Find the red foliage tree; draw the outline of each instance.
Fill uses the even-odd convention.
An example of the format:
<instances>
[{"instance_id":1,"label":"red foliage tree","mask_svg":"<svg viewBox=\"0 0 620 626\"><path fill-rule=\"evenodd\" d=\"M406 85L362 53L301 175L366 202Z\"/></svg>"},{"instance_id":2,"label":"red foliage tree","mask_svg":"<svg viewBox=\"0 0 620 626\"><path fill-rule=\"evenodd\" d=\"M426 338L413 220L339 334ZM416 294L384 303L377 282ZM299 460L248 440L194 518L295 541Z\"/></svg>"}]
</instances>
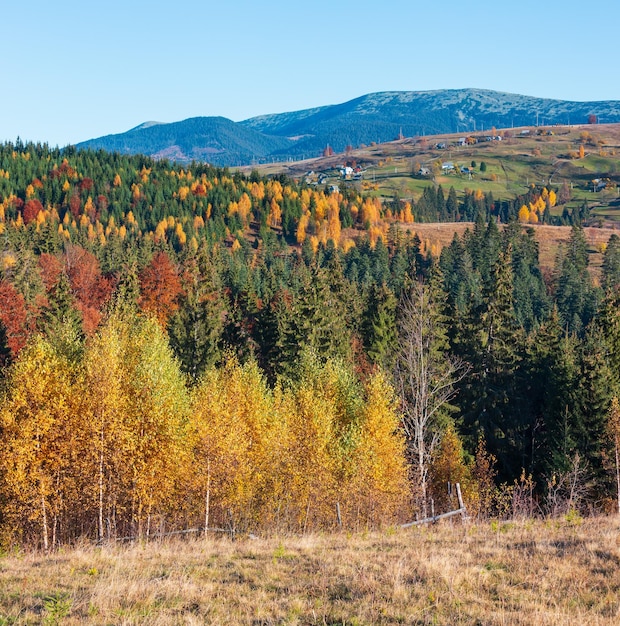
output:
<instances>
[{"instance_id":1,"label":"red foliage tree","mask_svg":"<svg viewBox=\"0 0 620 626\"><path fill-rule=\"evenodd\" d=\"M22 294L17 291L13 284L4 280L0 280L0 318L6 330L7 344L14 358L25 344L28 338L27 321L27 310L25 300Z\"/></svg>"},{"instance_id":2,"label":"red foliage tree","mask_svg":"<svg viewBox=\"0 0 620 626\"><path fill-rule=\"evenodd\" d=\"M70 196L69 205L70 211L74 218L76 219L79 217L81 208L81 201L79 196L76 192Z\"/></svg>"},{"instance_id":3,"label":"red foliage tree","mask_svg":"<svg viewBox=\"0 0 620 626\"><path fill-rule=\"evenodd\" d=\"M74 177L76 173L74 169L70 166L67 160L68 159L63 159L63 161L59 168L59 171L63 174L70 178Z\"/></svg>"},{"instance_id":4,"label":"red foliage tree","mask_svg":"<svg viewBox=\"0 0 620 626\"><path fill-rule=\"evenodd\" d=\"M38 260L41 275L47 294L56 286L63 268L61 260L57 256L47 253L42 253Z\"/></svg>"},{"instance_id":5,"label":"red foliage tree","mask_svg":"<svg viewBox=\"0 0 620 626\"><path fill-rule=\"evenodd\" d=\"M153 314L161 326L165 327L168 319L172 313L176 311L178 307L177 299L182 292L181 282L176 268L166 253L162 252L157 252L149 263L139 275L140 289L141 294L138 303L143 310Z\"/></svg>"},{"instance_id":6,"label":"red foliage tree","mask_svg":"<svg viewBox=\"0 0 620 626\"><path fill-rule=\"evenodd\" d=\"M91 335L97 327L101 319L103 307L111 295L113 288L113 281L102 275L99 263L94 255L79 246L71 246L67 251L65 257L66 269L72 292L77 301L77 308L82 312L83 328L85 335Z\"/></svg>"},{"instance_id":7,"label":"red foliage tree","mask_svg":"<svg viewBox=\"0 0 620 626\"><path fill-rule=\"evenodd\" d=\"M99 213L102 211L106 210L108 208L109 202L107 196L103 195L98 195L97 198L96 204L97 208L97 212L95 216L95 220L99 218Z\"/></svg>"},{"instance_id":8,"label":"red foliage tree","mask_svg":"<svg viewBox=\"0 0 620 626\"><path fill-rule=\"evenodd\" d=\"M41 202L37 199L29 199L25 204L23 208L23 220L26 225L35 220L39 212L43 210L43 206Z\"/></svg>"},{"instance_id":9,"label":"red foliage tree","mask_svg":"<svg viewBox=\"0 0 620 626\"><path fill-rule=\"evenodd\" d=\"M90 178L86 177L81 180L79 187L80 186L81 190L85 191L89 191L93 188L94 184L93 180Z\"/></svg>"}]
</instances>

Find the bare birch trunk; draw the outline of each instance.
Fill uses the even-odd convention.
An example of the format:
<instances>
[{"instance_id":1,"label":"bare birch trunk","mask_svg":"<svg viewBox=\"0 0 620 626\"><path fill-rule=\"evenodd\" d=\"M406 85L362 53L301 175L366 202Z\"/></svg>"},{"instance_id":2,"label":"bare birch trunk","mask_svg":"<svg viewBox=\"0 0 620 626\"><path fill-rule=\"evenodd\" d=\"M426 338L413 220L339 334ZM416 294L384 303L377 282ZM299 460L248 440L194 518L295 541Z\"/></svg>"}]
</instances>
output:
<instances>
[{"instance_id":1,"label":"bare birch trunk","mask_svg":"<svg viewBox=\"0 0 620 626\"><path fill-rule=\"evenodd\" d=\"M210 503L210 461L208 461L207 466L207 485L205 503L205 522L204 535L206 539L208 531L209 525Z\"/></svg>"},{"instance_id":2,"label":"bare birch trunk","mask_svg":"<svg viewBox=\"0 0 620 626\"><path fill-rule=\"evenodd\" d=\"M102 542L104 538L104 530L103 507L104 478L103 465L104 467L103 439L103 431L101 434L101 446L99 464L99 482L98 486L99 488L98 517L99 541Z\"/></svg>"},{"instance_id":3,"label":"bare birch trunk","mask_svg":"<svg viewBox=\"0 0 620 626\"><path fill-rule=\"evenodd\" d=\"M42 516L42 537L44 550L47 551L49 550L49 532L47 516L47 512L45 498L42 494L41 498Z\"/></svg>"}]
</instances>

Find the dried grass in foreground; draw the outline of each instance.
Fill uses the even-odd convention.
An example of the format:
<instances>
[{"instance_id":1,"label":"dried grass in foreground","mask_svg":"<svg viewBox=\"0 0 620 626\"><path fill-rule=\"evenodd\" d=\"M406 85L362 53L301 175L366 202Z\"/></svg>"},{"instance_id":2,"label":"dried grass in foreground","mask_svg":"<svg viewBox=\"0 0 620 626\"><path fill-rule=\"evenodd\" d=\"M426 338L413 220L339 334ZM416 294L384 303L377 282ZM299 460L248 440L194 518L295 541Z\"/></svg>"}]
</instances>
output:
<instances>
[{"instance_id":1,"label":"dried grass in foreground","mask_svg":"<svg viewBox=\"0 0 620 626\"><path fill-rule=\"evenodd\" d=\"M6 555L0 558L0 624L266 624L371 624L598 625L620 623L620 518L583 520L566 518L562 521L439 525L430 527L351 535L341 534L242 540L234 542L215 538L99 548L87 546L55 553Z\"/></svg>"}]
</instances>

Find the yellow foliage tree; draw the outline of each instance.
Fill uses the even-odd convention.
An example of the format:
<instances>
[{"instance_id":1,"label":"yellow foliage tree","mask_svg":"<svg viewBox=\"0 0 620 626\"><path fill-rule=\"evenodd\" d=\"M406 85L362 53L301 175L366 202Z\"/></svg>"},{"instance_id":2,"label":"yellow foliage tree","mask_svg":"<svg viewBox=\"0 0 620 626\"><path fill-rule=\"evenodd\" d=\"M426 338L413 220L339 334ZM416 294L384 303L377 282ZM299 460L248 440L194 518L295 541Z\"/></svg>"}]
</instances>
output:
<instances>
[{"instance_id":1,"label":"yellow foliage tree","mask_svg":"<svg viewBox=\"0 0 620 626\"><path fill-rule=\"evenodd\" d=\"M79 506L80 487L77 467L79 463L80 417L82 413L79 406L80 394L73 391L78 385L79 371L74 364L58 353L52 345L40 336L35 336L30 344L23 349L9 374L7 392L0 409L0 431L2 435L2 453L0 457L0 480L1 492L5 501L3 530L10 538L39 540L38 544L46 550L54 546L66 529L62 525L63 515Z\"/></svg>"},{"instance_id":2,"label":"yellow foliage tree","mask_svg":"<svg viewBox=\"0 0 620 626\"><path fill-rule=\"evenodd\" d=\"M254 182L251 184L250 191L251 196L256 200L259 201L263 199L265 195L265 189L264 184L261 180L259 183Z\"/></svg>"},{"instance_id":3,"label":"yellow foliage tree","mask_svg":"<svg viewBox=\"0 0 620 626\"><path fill-rule=\"evenodd\" d=\"M273 228L279 228L281 221L281 210L280 206L274 196L270 203L270 210L268 218L268 224Z\"/></svg>"},{"instance_id":4,"label":"yellow foliage tree","mask_svg":"<svg viewBox=\"0 0 620 626\"><path fill-rule=\"evenodd\" d=\"M129 496L133 530L139 536L149 535L157 516L173 510L176 504L173 498L177 481L186 460L187 447L184 443L189 404L188 394L179 367L172 354L166 334L154 318L137 318L132 325L123 357L126 370L124 377L125 391L130 401L126 417L130 453L126 459L127 467L131 475L131 490Z\"/></svg>"},{"instance_id":5,"label":"yellow foliage tree","mask_svg":"<svg viewBox=\"0 0 620 626\"><path fill-rule=\"evenodd\" d=\"M309 223L310 218L310 214L306 212L301 217L299 220L297 229L296 234L296 239L298 244L302 244L306 239L307 227Z\"/></svg>"},{"instance_id":6,"label":"yellow foliage tree","mask_svg":"<svg viewBox=\"0 0 620 626\"><path fill-rule=\"evenodd\" d=\"M244 192L239 200L238 205L238 213L244 227L248 225L248 221L249 215L251 211L252 205L250 198L247 193Z\"/></svg>"},{"instance_id":7,"label":"yellow foliage tree","mask_svg":"<svg viewBox=\"0 0 620 626\"><path fill-rule=\"evenodd\" d=\"M193 446L193 474L191 480L195 509L203 511L205 529L212 524L248 527L257 523L270 511L276 511L283 484L279 465L287 456L280 450L285 441L281 424L277 418L272 394L268 389L263 376L255 362L240 365L231 356L222 368L209 370L204 376L193 396L190 429Z\"/></svg>"},{"instance_id":8,"label":"yellow foliage tree","mask_svg":"<svg viewBox=\"0 0 620 626\"><path fill-rule=\"evenodd\" d=\"M530 215L530 211L526 205L522 205L518 213L518 218L519 222L524 223L530 222L529 221Z\"/></svg>"},{"instance_id":9,"label":"yellow foliage tree","mask_svg":"<svg viewBox=\"0 0 620 626\"><path fill-rule=\"evenodd\" d=\"M91 477L91 488L90 492L92 507L96 512L97 528L99 542L114 535L124 507L123 497L131 485L131 475L128 471L128 459L132 452L131 435L125 421L131 399L124 388L124 383L127 373L125 369L125 355L129 339L129 326L118 317L114 316L103 325L89 346L85 359L85 386L88 390L86 414L90 430L87 451Z\"/></svg>"},{"instance_id":10,"label":"yellow foliage tree","mask_svg":"<svg viewBox=\"0 0 620 626\"><path fill-rule=\"evenodd\" d=\"M411 205L409 202L405 202L403 210L402 221L406 223L413 223L414 221L414 217L412 211Z\"/></svg>"},{"instance_id":11,"label":"yellow foliage tree","mask_svg":"<svg viewBox=\"0 0 620 626\"><path fill-rule=\"evenodd\" d=\"M471 491L471 472L464 460L464 453L462 443L453 425L451 423L443 434L442 439L432 458L429 470L429 474L431 478L431 489L438 513L458 509L458 502L455 489L449 488L459 482L464 494L469 495Z\"/></svg>"},{"instance_id":12,"label":"yellow foliage tree","mask_svg":"<svg viewBox=\"0 0 620 626\"><path fill-rule=\"evenodd\" d=\"M367 385L365 402L361 412L358 444L353 457L355 472L348 489L348 497L346 503L350 512L357 517L356 522L372 526L379 526L387 520L393 520L408 504L409 491L407 474L408 470L405 455L405 440L400 425L400 417L397 412L393 389L382 372L378 371L372 376Z\"/></svg>"}]
</instances>

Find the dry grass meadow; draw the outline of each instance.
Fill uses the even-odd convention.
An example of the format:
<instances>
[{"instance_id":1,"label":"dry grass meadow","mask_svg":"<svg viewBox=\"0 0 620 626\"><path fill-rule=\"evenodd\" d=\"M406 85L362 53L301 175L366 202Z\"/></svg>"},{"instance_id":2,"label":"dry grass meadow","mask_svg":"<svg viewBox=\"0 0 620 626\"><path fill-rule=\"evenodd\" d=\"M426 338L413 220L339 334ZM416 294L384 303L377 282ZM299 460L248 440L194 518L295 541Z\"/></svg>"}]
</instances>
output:
<instances>
[{"instance_id":1,"label":"dry grass meadow","mask_svg":"<svg viewBox=\"0 0 620 626\"><path fill-rule=\"evenodd\" d=\"M187 624L320 624L557 625L620 625L620 518L583 519L570 516L561 520L440 524L433 526L350 535L346 533L291 537L249 538L233 541L222 537L167 540L143 544L96 547L87 545L46 555L39 553L6 554L0 558L0 624L141 624L164 625Z\"/></svg>"}]
</instances>

